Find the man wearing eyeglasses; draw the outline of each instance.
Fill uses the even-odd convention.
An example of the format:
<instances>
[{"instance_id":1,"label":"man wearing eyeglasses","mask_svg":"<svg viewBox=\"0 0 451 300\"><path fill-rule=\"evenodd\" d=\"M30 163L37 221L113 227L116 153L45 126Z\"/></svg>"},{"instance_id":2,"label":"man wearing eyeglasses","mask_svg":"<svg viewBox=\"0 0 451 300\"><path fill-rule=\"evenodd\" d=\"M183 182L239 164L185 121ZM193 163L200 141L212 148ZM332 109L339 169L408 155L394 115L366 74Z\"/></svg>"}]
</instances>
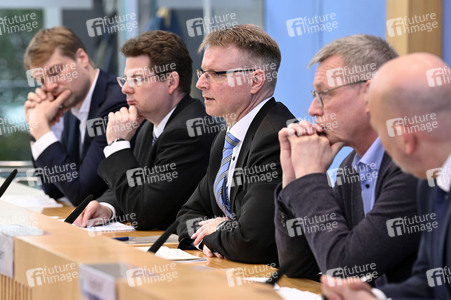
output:
<instances>
[{"instance_id":1,"label":"man wearing eyeglasses","mask_svg":"<svg viewBox=\"0 0 451 300\"><path fill-rule=\"evenodd\" d=\"M170 32L157 30L145 32L137 37L129 40L122 46L121 51L127 58L123 77L117 78L130 106L110 115L107 130L107 139L109 144L104 151L106 157L100 164L98 172L111 189L96 201L92 201L74 224L85 227L90 219L92 223L104 222L112 218L121 221L128 221L138 229L165 229L174 221L177 213L192 193L206 172L211 145L214 138L219 131L214 121L205 113L205 107L200 100L191 98L190 94L192 77L192 60L182 38ZM136 133L137 125L143 123L137 135L134 152L130 148L130 141Z\"/></svg>"},{"instance_id":2,"label":"man wearing eyeglasses","mask_svg":"<svg viewBox=\"0 0 451 300\"><path fill-rule=\"evenodd\" d=\"M212 147L209 166L206 174L191 197L179 212L177 219L179 223L177 230L181 249L192 249L196 247L201 250L209 257L225 257L232 260L250 263L262 263L277 264L277 254L274 236L274 203L272 196L275 187L281 180L281 173L279 155L278 132L293 116L283 104L275 101L273 97L277 79L274 75L280 66L281 56L277 43L260 28L254 25L240 25L235 27L209 33L200 46L200 50L205 50L197 84L205 100L206 110L209 115L225 117L228 129L218 135Z\"/></svg>"},{"instance_id":3,"label":"man wearing eyeglasses","mask_svg":"<svg viewBox=\"0 0 451 300\"><path fill-rule=\"evenodd\" d=\"M61 27L40 30L28 45L24 58L25 65L30 86L35 86L37 81L39 85L33 92L28 93L25 109L31 137L31 150L36 173L40 175L40 182L45 193L56 199L66 196L73 205L78 205L87 195L92 194L97 197L103 194L107 189L106 183L97 174L97 168L103 157L103 149L107 144L105 134L105 121L108 114L128 105L114 76L94 67L82 42L69 28ZM50 127L64 115L63 132L60 139Z\"/></svg>"},{"instance_id":4,"label":"man wearing eyeglasses","mask_svg":"<svg viewBox=\"0 0 451 300\"><path fill-rule=\"evenodd\" d=\"M385 151L376 133L370 126L366 105L366 98L368 87L374 74L380 66L398 55L387 42L378 37L369 35L355 35L338 39L322 48L311 61L310 65L319 63L314 80L313 100L308 113L316 118L315 125L304 121L298 124L291 124L279 132L283 181L276 191L276 237L281 265L290 264L289 276L296 277L315 276L319 272L338 277L359 276L378 286L390 282L400 282L408 277L417 253L420 231L406 231L402 227L406 220L414 220L417 212L416 200L416 180L411 176L402 173ZM336 171L337 177L333 187L326 171L343 145L354 149L343 161ZM335 126L329 125L332 115Z\"/></svg>"}]
</instances>

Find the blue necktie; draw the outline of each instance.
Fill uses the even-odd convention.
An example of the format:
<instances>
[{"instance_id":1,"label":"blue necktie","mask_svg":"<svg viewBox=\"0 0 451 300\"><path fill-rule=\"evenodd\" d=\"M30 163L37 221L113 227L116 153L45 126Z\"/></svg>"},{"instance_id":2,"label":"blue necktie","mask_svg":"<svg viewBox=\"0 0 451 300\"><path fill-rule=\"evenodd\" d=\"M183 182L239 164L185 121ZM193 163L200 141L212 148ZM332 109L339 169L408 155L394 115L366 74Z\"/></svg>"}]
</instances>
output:
<instances>
[{"instance_id":1,"label":"blue necktie","mask_svg":"<svg viewBox=\"0 0 451 300\"><path fill-rule=\"evenodd\" d=\"M232 218L231 208L227 193L227 186L226 188L227 181L228 171L232 157L233 150L236 145L241 141L231 134L232 133L227 132L225 139L222 159L220 168L216 177L214 185L214 192L216 200L218 205L228 218Z\"/></svg>"},{"instance_id":2,"label":"blue necktie","mask_svg":"<svg viewBox=\"0 0 451 300\"><path fill-rule=\"evenodd\" d=\"M152 147L154 145L158 138L154 135L153 134Z\"/></svg>"}]
</instances>

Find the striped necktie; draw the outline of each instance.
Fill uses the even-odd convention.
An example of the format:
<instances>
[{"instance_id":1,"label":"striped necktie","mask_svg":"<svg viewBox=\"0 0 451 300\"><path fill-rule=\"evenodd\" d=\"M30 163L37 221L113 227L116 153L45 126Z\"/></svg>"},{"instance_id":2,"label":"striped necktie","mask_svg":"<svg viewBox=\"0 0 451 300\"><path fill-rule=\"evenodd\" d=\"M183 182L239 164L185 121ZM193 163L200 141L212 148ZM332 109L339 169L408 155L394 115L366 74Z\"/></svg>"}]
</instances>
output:
<instances>
[{"instance_id":1,"label":"striped necktie","mask_svg":"<svg viewBox=\"0 0 451 300\"><path fill-rule=\"evenodd\" d=\"M227 132L225 139L222 159L220 168L216 177L214 185L214 190L216 201L218 205L228 218L232 218L231 208L227 193L227 186L226 188L228 171L230 163L232 156L233 150L240 140L233 136L231 133Z\"/></svg>"}]
</instances>

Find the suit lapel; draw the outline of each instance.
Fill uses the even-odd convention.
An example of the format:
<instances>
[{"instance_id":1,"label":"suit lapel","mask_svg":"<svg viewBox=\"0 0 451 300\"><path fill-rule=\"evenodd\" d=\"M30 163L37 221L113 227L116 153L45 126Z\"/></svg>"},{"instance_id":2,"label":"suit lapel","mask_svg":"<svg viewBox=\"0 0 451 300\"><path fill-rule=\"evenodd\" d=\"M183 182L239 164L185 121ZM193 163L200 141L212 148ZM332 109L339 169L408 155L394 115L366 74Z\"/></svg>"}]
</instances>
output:
<instances>
[{"instance_id":1,"label":"suit lapel","mask_svg":"<svg viewBox=\"0 0 451 300\"><path fill-rule=\"evenodd\" d=\"M351 221L352 227L356 226L365 216L363 206L363 201L361 191L360 181L355 182L350 184L351 192L351 200L352 198L351 207L351 215L352 219ZM359 172L355 171L357 176L359 176ZM352 168L352 165L350 165L350 168Z\"/></svg>"},{"instance_id":2,"label":"suit lapel","mask_svg":"<svg viewBox=\"0 0 451 300\"><path fill-rule=\"evenodd\" d=\"M375 201L377 200L381 191L381 187L384 176L385 178L385 173L391 161L390 157L388 156L386 152L384 152L383 159L382 159L380 167L378 171L378 175L377 180L375 192Z\"/></svg>"},{"instance_id":3,"label":"suit lapel","mask_svg":"<svg viewBox=\"0 0 451 300\"><path fill-rule=\"evenodd\" d=\"M103 71L99 69L99 75L93 92L89 110L88 119L86 120L90 120L97 117L103 117L98 115L100 107L106 98L106 91L107 87L108 75ZM87 151L91 143L93 138L87 133L87 129L86 127L84 137L82 153L81 157L85 157ZM106 124L105 122L104 135L106 132Z\"/></svg>"},{"instance_id":4,"label":"suit lapel","mask_svg":"<svg viewBox=\"0 0 451 300\"><path fill-rule=\"evenodd\" d=\"M254 138L254 136L261 122L268 113L276 104L275 99L271 98L260 110L255 117L252 122L247 132L240 150L239 156L235 166L235 170L238 168L242 168L246 165L247 159L249 155L250 147ZM231 188L230 197L230 202L231 208L233 208L233 204L237 195L238 191L244 187L244 185L236 185Z\"/></svg>"},{"instance_id":5,"label":"suit lapel","mask_svg":"<svg viewBox=\"0 0 451 300\"><path fill-rule=\"evenodd\" d=\"M451 251L451 249L447 249L448 244L451 243L449 240L451 233L451 206L449 201L451 192L447 193L448 198L444 201L442 209L441 224L439 224L440 228L439 232L440 236L439 237L438 254L439 266L449 266L446 261L447 257L446 258L447 251ZM438 187L434 188L434 199L431 200L435 202L435 194L437 193Z\"/></svg>"},{"instance_id":6,"label":"suit lapel","mask_svg":"<svg viewBox=\"0 0 451 300\"><path fill-rule=\"evenodd\" d=\"M148 121L149 125L143 128L144 133L139 143L136 144L142 145L146 145L145 149L151 149L149 156L150 156L149 163L152 167L154 165L157 154L157 150L160 139L165 133L166 129L172 125L172 121L176 118L178 114L182 112L185 107L194 102L194 101L188 94L183 98L182 98L171 115L166 124L165 128L160 136L152 147L153 133L154 125Z\"/></svg>"},{"instance_id":7,"label":"suit lapel","mask_svg":"<svg viewBox=\"0 0 451 300\"><path fill-rule=\"evenodd\" d=\"M446 203L447 209L444 215L445 221L446 219L446 224L444 224L445 228L445 236L444 243L443 252L443 264L441 265L446 266L451 267L451 201L451 190L447 195ZM451 295L451 287L448 283L446 286L448 290L448 295Z\"/></svg>"},{"instance_id":8,"label":"suit lapel","mask_svg":"<svg viewBox=\"0 0 451 300\"><path fill-rule=\"evenodd\" d=\"M171 123L172 120L186 107L190 104L194 102L196 100L192 99L189 95L187 95L183 97L177 105L174 111L168 120L166 127L168 127Z\"/></svg>"}]
</instances>

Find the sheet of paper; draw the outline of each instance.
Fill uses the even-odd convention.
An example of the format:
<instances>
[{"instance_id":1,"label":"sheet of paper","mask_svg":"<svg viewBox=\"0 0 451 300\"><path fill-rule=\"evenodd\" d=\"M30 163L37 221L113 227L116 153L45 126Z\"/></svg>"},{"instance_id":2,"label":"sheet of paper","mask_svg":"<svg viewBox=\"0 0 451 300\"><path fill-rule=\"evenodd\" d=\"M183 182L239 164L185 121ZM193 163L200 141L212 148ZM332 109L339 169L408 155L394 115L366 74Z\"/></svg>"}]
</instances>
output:
<instances>
[{"instance_id":1,"label":"sheet of paper","mask_svg":"<svg viewBox=\"0 0 451 300\"><path fill-rule=\"evenodd\" d=\"M321 296L318 295L307 291L302 291L294 288L282 287L280 287L277 283L274 285L274 289L283 299L288 300L296 300L294 299L300 300L298 299L305 300L321 300ZM265 283L268 279L269 278L258 277L245 277L241 280L254 282Z\"/></svg>"},{"instance_id":2,"label":"sheet of paper","mask_svg":"<svg viewBox=\"0 0 451 300\"><path fill-rule=\"evenodd\" d=\"M134 227L120 223L121 222L113 222L105 225L99 226L95 226L83 228L82 229L92 232L107 232L126 231L135 231Z\"/></svg>"},{"instance_id":3,"label":"sheet of paper","mask_svg":"<svg viewBox=\"0 0 451 300\"><path fill-rule=\"evenodd\" d=\"M169 260L176 261L207 261L207 259L192 255L180 249L176 249L165 247L167 246L163 246L157 251L156 256ZM135 247L138 249L145 252L150 248L148 247Z\"/></svg>"},{"instance_id":4,"label":"sheet of paper","mask_svg":"<svg viewBox=\"0 0 451 300\"><path fill-rule=\"evenodd\" d=\"M243 277L242 280L253 282L265 283L269 278L261 277ZM274 285L274 289L276 290L280 288L278 284L277 283Z\"/></svg>"},{"instance_id":5,"label":"sheet of paper","mask_svg":"<svg viewBox=\"0 0 451 300\"><path fill-rule=\"evenodd\" d=\"M3 195L0 200L10 203L17 206L26 207L40 207L44 208L51 207L61 207L63 206L55 201L55 200L44 194L42 195Z\"/></svg>"},{"instance_id":6,"label":"sheet of paper","mask_svg":"<svg viewBox=\"0 0 451 300\"><path fill-rule=\"evenodd\" d=\"M284 299L287 300L295 300L293 299L300 300L319 300L323 299L319 295L306 291L302 291L295 288L284 287L280 287L277 289L275 289L278 294Z\"/></svg>"}]
</instances>

